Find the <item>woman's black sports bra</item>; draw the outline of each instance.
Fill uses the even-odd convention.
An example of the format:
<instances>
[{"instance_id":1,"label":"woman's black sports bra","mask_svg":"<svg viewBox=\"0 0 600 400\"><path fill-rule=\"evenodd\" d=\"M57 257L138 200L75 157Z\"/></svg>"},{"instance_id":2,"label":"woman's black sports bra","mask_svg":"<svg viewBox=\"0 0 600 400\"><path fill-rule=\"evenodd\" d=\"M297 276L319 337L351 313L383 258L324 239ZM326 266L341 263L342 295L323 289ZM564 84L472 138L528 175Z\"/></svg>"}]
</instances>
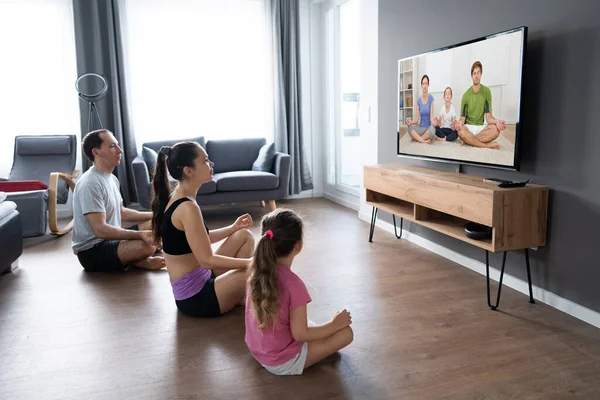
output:
<instances>
[{"instance_id":1,"label":"woman's black sports bra","mask_svg":"<svg viewBox=\"0 0 600 400\"><path fill-rule=\"evenodd\" d=\"M192 253L184 231L177 229L173 224L171 219L173 213L178 206L184 202L189 201L193 201L188 198L182 198L177 200L164 212L161 225L161 234L163 250L166 254L173 255L182 255ZM204 221L205 228L208 234L209 230Z\"/></svg>"}]
</instances>

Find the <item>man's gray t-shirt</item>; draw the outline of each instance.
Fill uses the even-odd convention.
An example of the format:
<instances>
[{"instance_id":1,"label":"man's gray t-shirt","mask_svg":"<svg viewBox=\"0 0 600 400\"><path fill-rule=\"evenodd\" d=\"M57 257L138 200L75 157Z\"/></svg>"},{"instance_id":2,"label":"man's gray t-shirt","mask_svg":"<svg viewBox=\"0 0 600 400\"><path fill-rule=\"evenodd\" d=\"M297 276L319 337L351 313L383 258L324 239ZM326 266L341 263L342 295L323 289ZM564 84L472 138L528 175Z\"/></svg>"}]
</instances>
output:
<instances>
[{"instance_id":1,"label":"man's gray t-shirt","mask_svg":"<svg viewBox=\"0 0 600 400\"><path fill-rule=\"evenodd\" d=\"M121 227L121 215L120 210L122 199L120 192L118 179L113 175L102 172L96 167L92 166L78 180L75 188L73 202L74 206L74 219L72 241L73 252L76 254L81 251L86 250L91 248L103 240L96 237L84 214L98 212L104 212L106 216L106 224L116 227Z\"/></svg>"}]
</instances>

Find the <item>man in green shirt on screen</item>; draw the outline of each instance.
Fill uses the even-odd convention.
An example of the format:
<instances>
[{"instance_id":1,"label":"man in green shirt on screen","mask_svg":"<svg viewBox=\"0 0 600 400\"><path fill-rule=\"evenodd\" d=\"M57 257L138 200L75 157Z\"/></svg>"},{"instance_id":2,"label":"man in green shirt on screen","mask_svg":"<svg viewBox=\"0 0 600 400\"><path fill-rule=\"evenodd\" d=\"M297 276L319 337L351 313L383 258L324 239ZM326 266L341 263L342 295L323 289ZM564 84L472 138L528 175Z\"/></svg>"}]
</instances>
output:
<instances>
[{"instance_id":1,"label":"man in green shirt on screen","mask_svg":"<svg viewBox=\"0 0 600 400\"><path fill-rule=\"evenodd\" d=\"M461 102L460 120L456 122L455 128L463 144L484 148L500 149L500 144L494 141L506 127L505 121L497 119L492 115L492 98L490 89L480 83L482 74L482 66L481 62L477 61L472 64L471 75L473 85L463 94Z\"/></svg>"}]
</instances>

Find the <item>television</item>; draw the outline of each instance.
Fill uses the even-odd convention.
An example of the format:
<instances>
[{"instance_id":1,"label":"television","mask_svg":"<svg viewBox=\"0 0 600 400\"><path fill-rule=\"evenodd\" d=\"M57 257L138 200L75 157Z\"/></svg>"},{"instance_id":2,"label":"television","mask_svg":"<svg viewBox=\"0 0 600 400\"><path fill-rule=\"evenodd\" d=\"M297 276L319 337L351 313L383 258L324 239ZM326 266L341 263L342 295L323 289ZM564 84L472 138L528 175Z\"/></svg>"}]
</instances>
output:
<instances>
[{"instance_id":1,"label":"television","mask_svg":"<svg viewBox=\"0 0 600 400\"><path fill-rule=\"evenodd\" d=\"M397 152L398 156L437 161L485 166L504 169L519 170L519 142L522 134L521 129L523 74L527 27L520 27L398 60L398 97Z\"/></svg>"}]
</instances>

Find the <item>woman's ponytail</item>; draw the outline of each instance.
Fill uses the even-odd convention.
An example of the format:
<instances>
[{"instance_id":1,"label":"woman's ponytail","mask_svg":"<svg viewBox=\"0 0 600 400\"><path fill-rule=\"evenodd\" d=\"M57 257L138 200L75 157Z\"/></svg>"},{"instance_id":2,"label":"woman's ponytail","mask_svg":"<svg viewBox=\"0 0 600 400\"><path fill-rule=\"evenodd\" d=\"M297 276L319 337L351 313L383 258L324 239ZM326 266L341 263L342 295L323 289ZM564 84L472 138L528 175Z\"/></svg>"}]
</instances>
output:
<instances>
[{"instance_id":1,"label":"woman's ponytail","mask_svg":"<svg viewBox=\"0 0 600 400\"><path fill-rule=\"evenodd\" d=\"M160 232L162 220L166 206L169 200L171 192L170 187L167 170L167 159L171 151L170 147L163 146L158 153L157 161L152 182L154 193L152 203L152 214L153 212L152 224L153 238L155 243L159 243L160 239Z\"/></svg>"}]
</instances>

